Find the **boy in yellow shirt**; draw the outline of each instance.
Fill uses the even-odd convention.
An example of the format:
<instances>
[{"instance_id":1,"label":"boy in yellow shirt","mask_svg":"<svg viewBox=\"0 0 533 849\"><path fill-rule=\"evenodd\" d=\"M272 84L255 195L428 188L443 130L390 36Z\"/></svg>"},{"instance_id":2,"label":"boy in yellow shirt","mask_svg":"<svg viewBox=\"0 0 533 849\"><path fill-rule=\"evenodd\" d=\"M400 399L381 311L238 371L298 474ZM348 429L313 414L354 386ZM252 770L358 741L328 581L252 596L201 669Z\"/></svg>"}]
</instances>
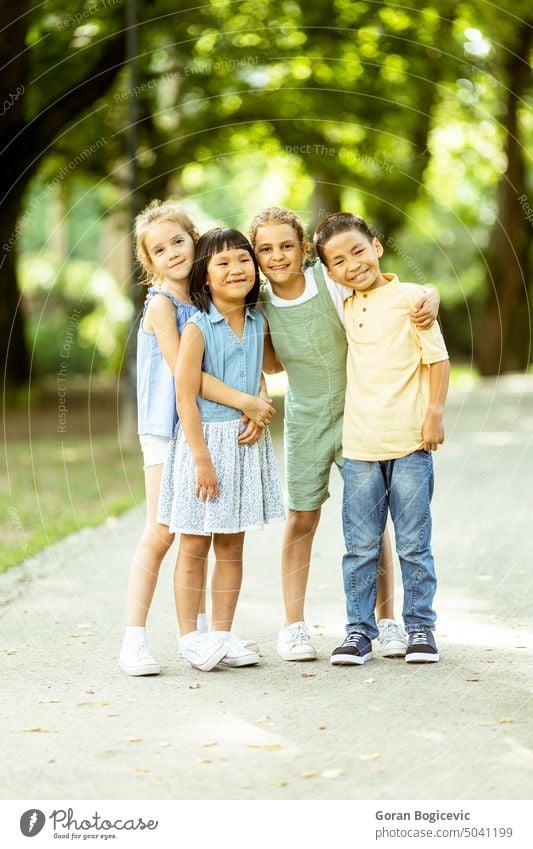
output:
<instances>
[{"instance_id":1,"label":"boy in yellow shirt","mask_svg":"<svg viewBox=\"0 0 533 849\"><path fill-rule=\"evenodd\" d=\"M434 662L440 660L433 634L436 616L432 606L437 584L431 545L431 520L430 505L433 489L432 452L444 441L443 414L449 379L448 355L438 323L427 330L419 330L409 318L419 290L415 284L401 283L394 274L383 274L378 263L384 249L363 219L349 213L333 213L320 222L314 236L315 247L331 278L354 292L343 304L348 342L347 384L343 432L344 481L343 523L346 551L342 561L348 620L345 641L332 652L332 664L362 664L372 658L371 640L378 636L374 613L381 540L389 509L393 521L404 589L403 617L408 637L406 662Z\"/></svg>"}]
</instances>

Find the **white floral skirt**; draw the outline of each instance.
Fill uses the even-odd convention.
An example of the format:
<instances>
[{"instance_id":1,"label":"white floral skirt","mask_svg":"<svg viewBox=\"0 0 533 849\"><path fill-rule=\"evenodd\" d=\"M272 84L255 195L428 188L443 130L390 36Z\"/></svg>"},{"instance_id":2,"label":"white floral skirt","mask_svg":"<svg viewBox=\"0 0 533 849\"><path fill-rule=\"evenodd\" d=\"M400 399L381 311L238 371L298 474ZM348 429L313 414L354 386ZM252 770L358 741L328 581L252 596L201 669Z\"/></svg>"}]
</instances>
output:
<instances>
[{"instance_id":1,"label":"white floral skirt","mask_svg":"<svg viewBox=\"0 0 533 849\"><path fill-rule=\"evenodd\" d=\"M245 426L238 419L222 422L203 422L203 433L218 478L220 493L212 500L205 502L195 497L195 463L179 423L170 443L162 478L157 521L169 527L170 532L198 535L209 535L213 533L234 533L261 528L267 523L283 520L285 516L282 493L278 478L270 433L267 427L254 445L240 445L237 440Z\"/></svg>"}]
</instances>

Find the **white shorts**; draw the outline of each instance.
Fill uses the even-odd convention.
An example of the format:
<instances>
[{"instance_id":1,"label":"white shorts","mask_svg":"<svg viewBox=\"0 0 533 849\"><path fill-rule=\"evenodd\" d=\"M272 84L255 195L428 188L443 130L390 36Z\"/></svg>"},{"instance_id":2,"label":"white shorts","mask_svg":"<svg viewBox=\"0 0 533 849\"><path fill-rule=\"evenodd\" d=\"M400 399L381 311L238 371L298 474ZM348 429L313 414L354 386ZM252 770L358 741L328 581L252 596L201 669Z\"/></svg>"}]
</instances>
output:
<instances>
[{"instance_id":1,"label":"white shorts","mask_svg":"<svg viewBox=\"0 0 533 849\"><path fill-rule=\"evenodd\" d=\"M156 465L164 464L167 455L170 438L148 434L140 434L139 437L144 460L144 464L143 469Z\"/></svg>"}]
</instances>

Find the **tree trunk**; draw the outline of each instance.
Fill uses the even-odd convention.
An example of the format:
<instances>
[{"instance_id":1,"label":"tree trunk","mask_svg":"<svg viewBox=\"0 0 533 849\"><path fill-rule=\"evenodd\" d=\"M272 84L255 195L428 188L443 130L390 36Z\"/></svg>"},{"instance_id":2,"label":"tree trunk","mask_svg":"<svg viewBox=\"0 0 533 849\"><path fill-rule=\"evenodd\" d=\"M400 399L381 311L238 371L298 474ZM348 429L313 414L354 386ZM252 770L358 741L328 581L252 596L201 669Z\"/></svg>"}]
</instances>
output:
<instances>
[{"instance_id":1,"label":"tree trunk","mask_svg":"<svg viewBox=\"0 0 533 849\"><path fill-rule=\"evenodd\" d=\"M333 178L331 175L320 172L313 173L314 187L311 204L310 227L314 228L327 214L340 211L341 209L341 196L342 186L332 182Z\"/></svg>"},{"instance_id":2,"label":"tree trunk","mask_svg":"<svg viewBox=\"0 0 533 849\"><path fill-rule=\"evenodd\" d=\"M13 229L17 221L21 206L22 198L18 195L9 199L9 203L2 204L2 214L0 218L0 246L2 246L0 264L0 276L2 283L2 295L0 299L0 359L3 371L3 383L21 387L27 382L30 374L30 362L24 330L24 315L22 298L18 291L16 270L17 252L17 239Z\"/></svg>"},{"instance_id":3,"label":"tree trunk","mask_svg":"<svg viewBox=\"0 0 533 849\"><path fill-rule=\"evenodd\" d=\"M531 345L531 315L528 300L529 267L530 207L526 194L526 171L517 113L520 100L528 84L529 74L528 58L531 45L531 26L525 25L522 29L519 47L511 54L505 81L508 88L507 115L506 120L507 136L506 145L507 167L498 187L498 216L491 233L487 255L486 287L487 295L481 321L476 361L482 375L490 375L526 369L530 363Z\"/></svg>"}]
</instances>

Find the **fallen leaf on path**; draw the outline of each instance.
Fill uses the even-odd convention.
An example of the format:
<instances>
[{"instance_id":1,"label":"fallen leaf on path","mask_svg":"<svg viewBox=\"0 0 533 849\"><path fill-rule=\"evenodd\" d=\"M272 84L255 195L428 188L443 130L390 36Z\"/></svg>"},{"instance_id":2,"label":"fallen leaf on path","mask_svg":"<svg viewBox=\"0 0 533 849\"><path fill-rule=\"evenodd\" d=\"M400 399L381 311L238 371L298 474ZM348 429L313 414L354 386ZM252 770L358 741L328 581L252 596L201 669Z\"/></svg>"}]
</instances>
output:
<instances>
[{"instance_id":1,"label":"fallen leaf on path","mask_svg":"<svg viewBox=\"0 0 533 849\"><path fill-rule=\"evenodd\" d=\"M380 757L380 754L377 752L370 752L366 753L363 753L359 755L359 759L363 761L368 761L373 760Z\"/></svg>"},{"instance_id":2,"label":"fallen leaf on path","mask_svg":"<svg viewBox=\"0 0 533 849\"><path fill-rule=\"evenodd\" d=\"M40 704L54 704L61 703L61 700L55 699L44 699L37 702Z\"/></svg>"},{"instance_id":3,"label":"fallen leaf on path","mask_svg":"<svg viewBox=\"0 0 533 849\"><path fill-rule=\"evenodd\" d=\"M364 683L374 683L376 679L374 678L364 679Z\"/></svg>"},{"instance_id":4,"label":"fallen leaf on path","mask_svg":"<svg viewBox=\"0 0 533 849\"><path fill-rule=\"evenodd\" d=\"M51 758L46 761L50 764L52 764L56 762L56 759L55 758Z\"/></svg>"},{"instance_id":5,"label":"fallen leaf on path","mask_svg":"<svg viewBox=\"0 0 533 849\"><path fill-rule=\"evenodd\" d=\"M316 629L320 629L324 627L323 625L317 624L313 624L313 626L312 627Z\"/></svg>"},{"instance_id":6,"label":"fallen leaf on path","mask_svg":"<svg viewBox=\"0 0 533 849\"><path fill-rule=\"evenodd\" d=\"M279 750L283 748L281 744L259 745L261 744L247 744L247 747L251 748L268 750L269 751L275 751Z\"/></svg>"},{"instance_id":7,"label":"fallen leaf on path","mask_svg":"<svg viewBox=\"0 0 533 849\"><path fill-rule=\"evenodd\" d=\"M94 689L87 689L85 692L85 694L95 694L95 693Z\"/></svg>"},{"instance_id":8,"label":"fallen leaf on path","mask_svg":"<svg viewBox=\"0 0 533 849\"><path fill-rule=\"evenodd\" d=\"M514 720L511 718L505 717L501 717L503 718L498 718L497 721L500 724L509 724L513 723Z\"/></svg>"},{"instance_id":9,"label":"fallen leaf on path","mask_svg":"<svg viewBox=\"0 0 533 849\"><path fill-rule=\"evenodd\" d=\"M271 718L269 716L265 715L266 716L262 716L255 721L257 725L258 724L261 724L269 722Z\"/></svg>"},{"instance_id":10,"label":"fallen leaf on path","mask_svg":"<svg viewBox=\"0 0 533 849\"><path fill-rule=\"evenodd\" d=\"M300 778L306 779L315 778L319 776L320 775L316 772L310 771L306 772L305 772L300 775Z\"/></svg>"},{"instance_id":11,"label":"fallen leaf on path","mask_svg":"<svg viewBox=\"0 0 533 849\"><path fill-rule=\"evenodd\" d=\"M72 638L79 638L81 635L78 633L74 633L69 635Z\"/></svg>"},{"instance_id":12,"label":"fallen leaf on path","mask_svg":"<svg viewBox=\"0 0 533 849\"><path fill-rule=\"evenodd\" d=\"M488 664L492 664L496 663L496 661L492 659L488 659L484 660L480 660L480 663Z\"/></svg>"},{"instance_id":13,"label":"fallen leaf on path","mask_svg":"<svg viewBox=\"0 0 533 849\"><path fill-rule=\"evenodd\" d=\"M198 683L193 683L189 685L189 689L196 689L200 688L200 684Z\"/></svg>"},{"instance_id":14,"label":"fallen leaf on path","mask_svg":"<svg viewBox=\"0 0 533 849\"><path fill-rule=\"evenodd\" d=\"M302 677L307 678L316 677L315 673L302 672Z\"/></svg>"},{"instance_id":15,"label":"fallen leaf on path","mask_svg":"<svg viewBox=\"0 0 533 849\"><path fill-rule=\"evenodd\" d=\"M41 727L30 727L22 729L23 732L28 733L53 733L53 731L54 730Z\"/></svg>"},{"instance_id":16,"label":"fallen leaf on path","mask_svg":"<svg viewBox=\"0 0 533 849\"><path fill-rule=\"evenodd\" d=\"M134 736L130 736L128 739L128 742L133 743L135 743L142 742L142 738Z\"/></svg>"},{"instance_id":17,"label":"fallen leaf on path","mask_svg":"<svg viewBox=\"0 0 533 849\"><path fill-rule=\"evenodd\" d=\"M218 741L206 741L199 744L203 747L210 747L218 745Z\"/></svg>"},{"instance_id":18,"label":"fallen leaf on path","mask_svg":"<svg viewBox=\"0 0 533 849\"><path fill-rule=\"evenodd\" d=\"M135 769L135 772L143 774L151 772L150 771L150 769L148 768L141 767Z\"/></svg>"},{"instance_id":19,"label":"fallen leaf on path","mask_svg":"<svg viewBox=\"0 0 533 849\"><path fill-rule=\"evenodd\" d=\"M107 706L109 705L109 701L105 700L101 700L100 702L100 706Z\"/></svg>"},{"instance_id":20,"label":"fallen leaf on path","mask_svg":"<svg viewBox=\"0 0 533 849\"><path fill-rule=\"evenodd\" d=\"M319 727L319 730L324 730L328 727L324 724L321 724L317 727Z\"/></svg>"},{"instance_id":21,"label":"fallen leaf on path","mask_svg":"<svg viewBox=\"0 0 533 849\"><path fill-rule=\"evenodd\" d=\"M468 678L470 679L465 679L467 682L478 683L480 682L480 679Z\"/></svg>"},{"instance_id":22,"label":"fallen leaf on path","mask_svg":"<svg viewBox=\"0 0 533 849\"><path fill-rule=\"evenodd\" d=\"M321 773L322 777L329 779L333 779L345 774L345 770L341 768L333 768L324 771Z\"/></svg>"},{"instance_id":23,"label":"fallen leaf on path","mask_svg":"<svg viewBox=\"0 0 533 849\"><path fill-rule=\"evenodd\" d=\"M207 758L197 758L196 761L197 763L202 764L212 763L212 760Z\"/></svg>"},{"instance_id":24,"label":"fallen leaf on path","mask_svg":"<svg viewBox=\"0 0 533 849\"><path fill-rule=\"evenodd\" d=\"M283 780L277 780L272 782L272 786L277 787L283 787L288 786L288 782L287 782Z\"/></svg>"},{"instance_id":25,"label":"fallen leaf on path","mask_svg":"<svg viewBox=\"0 0 533 849\"><path fill-rule=\"evenodd\" d=\"M7 653L5 654L10 655L15 655L17 652L17 650L9 650L5 652Z\"/></svg>"}]
</instances>

